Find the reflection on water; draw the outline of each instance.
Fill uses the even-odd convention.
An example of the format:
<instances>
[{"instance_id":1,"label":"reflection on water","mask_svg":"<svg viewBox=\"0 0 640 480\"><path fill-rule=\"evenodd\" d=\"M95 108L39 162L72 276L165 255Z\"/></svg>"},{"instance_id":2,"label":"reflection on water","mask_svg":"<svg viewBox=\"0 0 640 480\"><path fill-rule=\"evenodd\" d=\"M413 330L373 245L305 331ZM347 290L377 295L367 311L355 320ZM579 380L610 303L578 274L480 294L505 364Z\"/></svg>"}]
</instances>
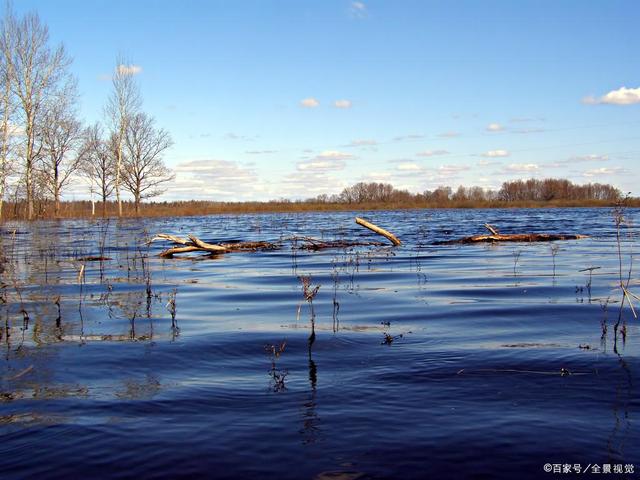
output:
<instances>
[{"instance_id":1,"label":"reflection on water","mask_svg":"<svg viewBox=\"0 0 640 480\"><path fill-rule=\"evenodd\" d=\"M353 222L354 213L318 213L125 220L70 221L4 225L0 233L2 260L0 291L0 419L3 478L117 477L316 478L421 478L446 473L453 478L539 478L545 463L640 464L637 395L639 331L628 302L621 310L620 269L614 222L609 209L369 212L368 217L403 239L402 247L353 247L315 251L297 250L293 241L274 251L166 259L157 256L165 245L146 243L154 233L194 234L207 242L277 240L307 235L326 240L378 240ZM482 232L484 222L496 225L503 232L589 233L592 238L551 244L435 246L433 242ZM631 210L622 240L622 276L628 275L631 248L637 243L638 210ZM631 271L630 292L637 292L639 273Z\"/></svg>"}]
</instances>

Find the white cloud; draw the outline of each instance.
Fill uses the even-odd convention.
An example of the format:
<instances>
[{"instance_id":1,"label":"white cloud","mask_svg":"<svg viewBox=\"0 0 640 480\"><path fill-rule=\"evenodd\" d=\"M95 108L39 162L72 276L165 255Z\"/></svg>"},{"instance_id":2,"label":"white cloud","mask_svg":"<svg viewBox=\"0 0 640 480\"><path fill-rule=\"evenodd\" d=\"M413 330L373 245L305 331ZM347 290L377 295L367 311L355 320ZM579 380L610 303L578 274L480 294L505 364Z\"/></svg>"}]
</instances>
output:
<instances>
[{"instance_id":1,"label":"white cloud","mask_svg":"<svg viewBox=\"0 0 640 480\"><path fill-rule=\"evenodd\" d=\"M492 166L501 165L501 162L497 161L481 160L477 163L477 166L483 167Z\"/></svg>"},{"instance_id":2,"label":"white cloud","mask_svg":"<svg viewBox=\"0 0 640 480\"><path fill-rule=\"evenodd\" d=\"M438 167L437 171L438 175L442 178L446 178L455 177L459 175L462 171L467 171L471 168L466 165L443 165Z\"/></svg>"},{"instance_id":3,"label":"white cloud","mask_svg":"<svg viewBox=\"0 0 640 480\"><path fill-rule=\"evenodd\" d=\"M583 173L583 176L588 178L600 176L608 176L623 173L626 171L621 167L602 167L599 168L588 170Z\"/></svg>"},{"instance_id":4,"label":"white cloud","mask_svg":"<svg viewBox=\"0 0 640 480\"><path fill-rule=\"evenodd\" d=\"M133 76L141 73L142 71L142 67L138 65L131 64L131 65L120 64L115 69L117 74L128 76Z\"/></svg>"},{"instance_id":5,"label":"white cloud","mask_svg":"<svg viewBox=\"0 0 640 480\"><path fill-rule=\"evenodd\" d=\"M490 132L499 132L504 130L505 129L501 124L497 123L491 123L487 125L486 130Z\"/></svg>"},{"instance_id":6,"label":"white cloud","mask_svg":"<svg viewBox=\"0 0 640 480\"><path fill-rule=\"evenodd\" d=\"M345 161L340 159L327 159L323 160L317 159L313 159L300 162L297 165L298 170L303 171L318 171L343 170L346 165Z\"/></svg>"},{"instance_id":7,"label":"white cloud","mask_svg":"<svg viewBox=\"0 0 640 480\"><path fill-rule=\"evenodd\" d=\"M352 107L352 103L350 100L344 99L339 99L341 100L336 100L333 105L337 108L344 109L348 109Z\"/></svg>"},{"instance_id":8,"label":"white cloud","mask_svg":"<svg viewBox=\"0 0 640 480\"><path fill-rule=\"evenodd\" d=\"M592 162L602 162L609 161L609 156L605 155L589 154L590 155L576 156L572 157L560 163L571 163Z\"/></svg>"},{"instance_id":9,"label":"white cloud","mask_svg":"<svg viewBox=\"0 0 640 480\"><path fill-rule=\"evenodd\" d=\"M316 158L325 159L340 159L344 160L353 158L354 156L351 154L343 152L331 150L327 150L329 151L324 151L317 156Z\"/></svg>"},{"instance_id":10,"label":"white cloud","mask_svg":"<svg viewBox=\"0 0 640 480\"><path fill-rule=\"evenodd\" d=\"M350 5L350 11L351 15L357 18L365 18L367 15L367 8L365 4L363 2L359 1L352 1Z\"/></svg>"},{"instance_id":11,"label":"white cloud","mask_svg":"<svg viewBox=\"0 0 640 480\"><path fill-rule=\"evenodd\" d=\"M365 176L361 177L361 181L378 182L388 182L392 177L391 173L387 172L383 172L371 171L373 172L368 172Z\"/></svg>"},{"instance_id":12,"label":"white cloud","mask_svg":"<svg viewBox=\"0 0 640 480\"><path fill-rule=\"evenodd\" d=\"M582 103L587 104L602 104L623 105L640 104L640 88L627 88L623 86L617 90L613 90L598 98L592 96L588 96L582 99Z\"/></svg>"},{"instance_id":13,"label":"white cloud","mask_svg":"<svg viewBox=\"0 0 640 480\"><path fill-rule=\"evenodd\" d=\"M278 153L278 151L276 150L253 150L249 151L245 151L246 154L252 155L271 154Z\"/></svg>"},{"instance_id":14,"label":"white cloud","mask_svg":"<svg viewBox=\"0 0 640 480\"><path fill-rule=\"evenodd\" d=\"M397 165L396 168L398 171L407 172L417 172L422 170L421 166L413 162L402 162Z\"/></svg>"},{"instance_id":15,"label":"white cloud","mask_svg":"<svg viewBox=\"0 0 640 480\"><path fill-rule=\"evenodd\" d=\"M503 170L508 173L534 173L539 171L540 167L536 164L531 163L529 164L511 164L503 168Z\"/></svg>"},{"instance_id":16,"label":"white cloud","mask_svg":"<svg viewBox=\"0 0 640 480\"><path fill-rule=\"evenodd\" d=\"M341 191L346 185L345 179L332 175L327 172L309 171L297 171L286 175L281 179L277 187L278 195L286 198L289 197L308 198L322 194L327 194Z\"/></svg>"},{"instance_id":17,"label":"white cloud","mask_svg":"<svg viewBox=\"0 0 640 480\"><path fill-rule=\"evenodd\" d=\"M420 152L417 153L416 156L425 157L429 157L446 155L450 153L449 151L441 149L437 150L428 150Z\"/></svg>"},{"instance_id":18,"label":"white cloud","mask_svg":"<svg viewBox=\"0 0 640 480\"><path fill-rule=\"evenodd\" d=\"M258 194L263 193L266 187L264 182L260 183L255 170L231 161L212 159L210 160L196 160L179 163L175 168L176 179L172 184L165 196L180 199L214 199L222 197L230 200L254 198Z\"/></svg>"},{"instance_id":19,"label":"white cloud","mask_svg":"<svg viewBox=\"0 0 640 480\"><path fill-rule=\"evenodd\" d=\"M316 99L312 97L310 97L304 99L300 101L300 105L303 107L308 108L315 108L319 106L320 102Z\"/></svg>"},{"instance_id":20,"label":"white cloud","mask_svg":"<svg viewBox=\"0 0 640 480\"><path fill-rule=\"evenodd\" d=\"M489 158L508 157L510 154L507 150L499 149L495 150L491 150L481 154L481 156Z\"/></svg>"},{"instance_id":21,"label":"white cloud","mask_svg":"<svg viewBox=\"0 0 640 480\"><path fill-rule=\"evenodd\" d=\"M343 170L346 166L346 160L353 158L353 155L338 151L325 151L312 158L298 162L297 167L298 171L312 171L317 172L338 171Z\"/></svg>"}]
</instances>

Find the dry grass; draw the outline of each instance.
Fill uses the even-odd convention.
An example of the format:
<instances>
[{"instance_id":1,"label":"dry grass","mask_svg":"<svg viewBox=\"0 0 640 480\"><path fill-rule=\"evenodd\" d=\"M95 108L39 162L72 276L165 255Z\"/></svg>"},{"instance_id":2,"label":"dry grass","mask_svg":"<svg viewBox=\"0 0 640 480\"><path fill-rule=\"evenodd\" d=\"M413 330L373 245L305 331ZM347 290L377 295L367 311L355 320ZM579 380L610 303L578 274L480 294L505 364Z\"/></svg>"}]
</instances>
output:
<instances>
[{"instance_id":1,"label":"dry grass","mask_svg":"<svg viewBox=\"0 0 640 480\"><path fill-rule=\"evenodd\" d=\"M431 201L420 199L408 201L345 203L308 201L231 202L197 201L161 202L152 202L141 205L140 212L136 215L133 202L124 202L124 217L136 217L195 216L217 214L297 212L346 211L361 210L382 210L444 208L540 208L593 207L611 207L616 202L601 200L555 200L547 202L539 201L518 201L486 200L480 201L460 200ZM90 201L62 201L59 216L54 216L52 203L44 202L36 206L37 219L70 218L92 218L92 210ZM26 205L22 202L15 204L8 202L3 207L3 219L21 220L25 218ZM117 217L117 203L108 201L106 208L106 217ZM640 207L640 198L633 198L628 201L627 206ZM97 204L95 217L102 217L102 205Z\"/></svg>"}]
</instances>

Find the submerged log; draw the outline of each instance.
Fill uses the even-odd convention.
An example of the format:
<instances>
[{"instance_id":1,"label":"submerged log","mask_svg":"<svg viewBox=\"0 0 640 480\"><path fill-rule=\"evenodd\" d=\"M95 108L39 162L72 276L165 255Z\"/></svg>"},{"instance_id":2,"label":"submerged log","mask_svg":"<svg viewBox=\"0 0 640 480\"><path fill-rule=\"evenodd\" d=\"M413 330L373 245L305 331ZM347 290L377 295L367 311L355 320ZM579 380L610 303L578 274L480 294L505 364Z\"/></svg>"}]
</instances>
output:
<instances>
[{"instance_id":1,"label":"submerged log","mask_svg":"<svg viewBox=\"0 0 640 480\"><path fill-rule=\"evenodd\" d=\"M193 235L189 235L188 239L183 238L168 234L160 234L156 235L149 243L158 240L168 240L178 245L183 245L169 248L160 253L160 256L170 258L175 254L199 251L214 254L218 254L236 251L246 251L269 250L279 248L279 245L269 242L242 242L213 244L205 242Z\"/></svg>"},{"instance_id":2,"label":"submerged log","mask_svg":"<svg viewBox=\"0 0 640 480\"><path fill-rule=\"evenodd\" d=\"M100 262L112 260L112 258L103 256L87 256L85 257L81 257L77 259L78 261L85 262Z\"/></svg>"},{"instance_id":3,"label":"submerged log","mask_svg":"<svg viewBox=\"0 0 640 480\"><path fill-rule=\"evenodd\" d=\"M369 242L342 240L322 240L309 237L296 236L280 240L277 244L265 241L249 242L234 242L213 244L205 242L192 234L185 238L169 234L160 233L154 236L148 243L158 240L163 240L173 242L174 246L159 253L163 257L171 257L175 254L194 252L200 251L212 254L219 254L237 251L271 250L280 248L285 241L291 242L293 249L317 251L317 250L337 248L349 248L359 246L386 246L379 242ZM366 227L390 240L395 245L401 245L400 240L389 232L356 216L356 223Z\"/></svg>"},{"instance_id":4,"label":"submerged log","mask_svg":"<svg viewBox=\"0 0 640 480\"><path fill-rule=\"evenodd\" d=\"M293 241L293 249L318 251L319 250L337 248L348 248L358 246L382 246L387 245L380 242L367 242L343 240L322 240L310 237L291 237L285 240Z\"/></svg>"},{"instance_id":5,"label":"submerged log","mask_svg":"<svg viewBox=\"0 0 640 480\"><path fill-rule=\"evenodd\" d=\"M397 246L401 245L401 241L394 235L386 230L361 218L357 217L355 219L356 223L377 233L383 236L393 243L396 247Z\"/></svg>"},{"instance_id":6,"label":"submerged log","mask_svg":"<svg viewBox=\"0 0 640 480\"><path fill-rule=\"evenodd\" d=\"M514 234L480 235L465 237L459 239L434 242L435 245L460 244L482 243L505 242L541 242L567 240L573 240L585 238L589 238L587 235L567 234L549 234L543 233L539 234L533 233L527 234Z\"/></svg>"}]
</instances>

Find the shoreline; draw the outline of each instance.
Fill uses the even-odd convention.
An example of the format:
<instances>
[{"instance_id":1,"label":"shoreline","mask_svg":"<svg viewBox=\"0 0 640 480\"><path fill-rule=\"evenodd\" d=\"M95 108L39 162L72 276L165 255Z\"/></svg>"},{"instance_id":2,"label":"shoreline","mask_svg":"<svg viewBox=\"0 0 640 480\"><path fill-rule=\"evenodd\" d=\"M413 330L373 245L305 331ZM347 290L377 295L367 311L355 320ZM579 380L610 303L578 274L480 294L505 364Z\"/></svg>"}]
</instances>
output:
<instances>
[{"instance_id":1,"label":"shoreline","mask_svg":"<svg viewBox=\"0 0 640 480\"><path fill-rule=\"evenodd\" d=\"M608 208L614 208L617 203L609 201L569 201L564 200L545 202L519 201L496 201L478 202L464 201L460 202L452 201L440 203L413 203L409 204L391 203L328 203L301 201L269 202L221 202L199 201L155 202L142 204L139 213L135 214L133 202L124 202L124 213L122 217L117 216L117 206L114 201L107 204L106 215L103 214L101 205L96 205L96 212L92 216L91 201L63 202L61 206L61 215L55 217L46 213L35 218L31 221L56 220L139 218L184 217L219 215L265 214L274 213L309 213L363 211L420 210L507 209ZM29 221L19 215L7 215L15 206L5 204L1 223L12 221ZM625 202L625 206L631 208L640 208L640 198L630 198Z\"/></svg>"}]
</instances>

